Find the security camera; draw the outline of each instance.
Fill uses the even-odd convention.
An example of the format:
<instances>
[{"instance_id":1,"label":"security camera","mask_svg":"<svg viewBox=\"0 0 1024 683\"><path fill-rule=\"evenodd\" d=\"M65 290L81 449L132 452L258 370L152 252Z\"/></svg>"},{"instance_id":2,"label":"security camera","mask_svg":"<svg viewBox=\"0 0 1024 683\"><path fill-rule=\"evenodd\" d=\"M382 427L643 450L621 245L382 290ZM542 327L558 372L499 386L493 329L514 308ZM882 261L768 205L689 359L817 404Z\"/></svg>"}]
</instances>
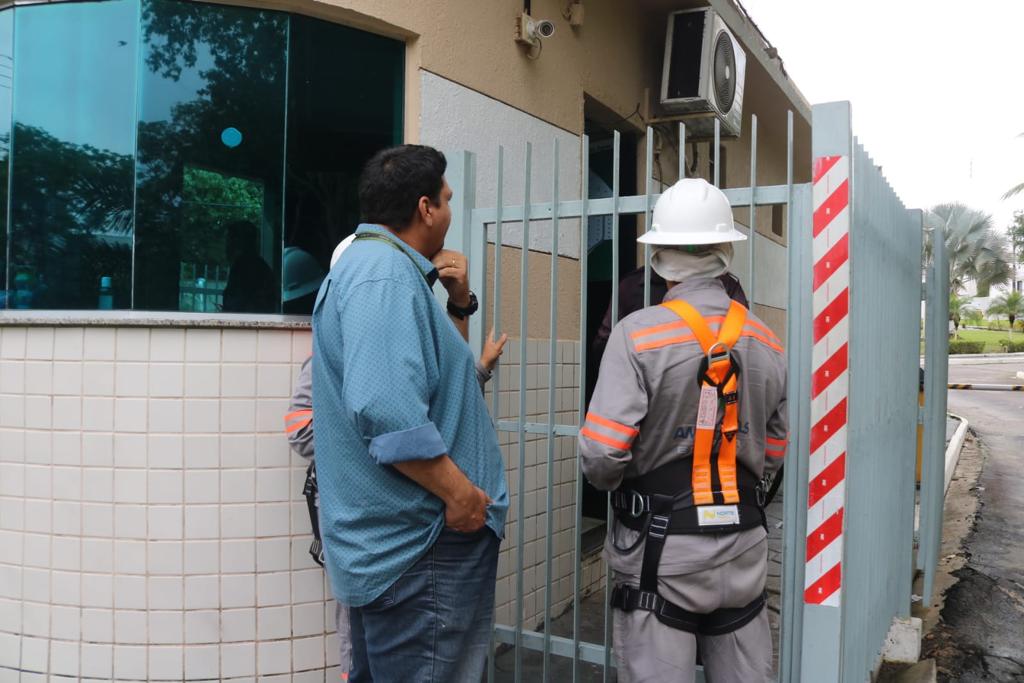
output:
<instances>
[{"instance_id":1,"label":"security camera","mask_svg":"<svg viewBox=\"0 0 1024 683\"><path fill-rule=\"evenodd\" d=\"M535 22L534 27L535 34L540 38L549 38L555 33L555 27L554 23L548 20L543 20Z\"/></svg>"},{"instance_id":2,"label":"security camera","mask_svg":"<svg viewBox=\"0 0 1024 683\"><path fill-rule=\"evenodd\" d=\"M555 27L554 23L548 20L534 20L529 14L523 13L516 18L515 38L516 42L529 46L532 48L536 47L542 39L551 37L555 31Z\"/></svg>"}]
</instances>

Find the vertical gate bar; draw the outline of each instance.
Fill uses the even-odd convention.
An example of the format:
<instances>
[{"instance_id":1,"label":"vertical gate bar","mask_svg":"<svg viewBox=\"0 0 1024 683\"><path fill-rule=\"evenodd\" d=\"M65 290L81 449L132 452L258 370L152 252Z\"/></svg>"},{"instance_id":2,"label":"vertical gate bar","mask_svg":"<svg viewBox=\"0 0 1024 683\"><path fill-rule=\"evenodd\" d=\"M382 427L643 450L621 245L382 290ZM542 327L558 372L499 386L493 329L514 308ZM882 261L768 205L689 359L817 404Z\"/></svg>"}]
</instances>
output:
<instances>
[{"instance_id":1,"label":"vertical gate bar","mask_svg":"<svg viewBox=\"0 0 1024 683\"><path fill-rule=\"evenodd\" d=\"M755 302L755 246L757 234L756 225L756 205L754 197L756 193L756 173L757 155L758 121L756 114L752 114L751 119L750 179L750 185L751 197L749 209L749 245L748 249L749 263L749 279L748 300L752 310Z\"/></svg>"},{"instance_id":2,"label":"vertical gate bar","mask_svg":"<svg viewBox=\"0 0 1024 683\"><path fill-rule=\"evenodd\" d=\"M612 326L618 322L619 310L619 257L620 253L619 218L620 174L620 151L621 135L616 129L613 140L612 237ZM608 683L611 663L612 637L611 611L609 598L612 586L612 577L610 569L606 566L603 636L604 648L604 657L602 675L603 682ZM613 522L611 502L611 493L606 496L606 529L610 530Z\"/></svg>"},{"instance_id":3,"label":"vertical gate bar","mask_svg":"<svg viewBox=\"0 0 1024 683\"><path fill-rule=\"evenodd\" d=\"M611 216L612 224L612 297L611 304L613 325L618 321L619 311L618 291L620 274L619 254L620 248L619 221L620 223L619 208L620 178L620 151L621 135L616 129L613 136L613 165L612 212Z\"/></svg>"},{"instance_id":4,"label":"vertical gate bar","mask_svg":"<svg viewBox=\"0 0 1024 683\"><path fill-rule=\"evenodd\" d=\"M713 175L713 183L715 187L720 187L720 129L720 120L716 117L714 121L714 140L713 161L714 168Z\"/></svg>"},{"instance_id":5,"label":"vertical gate bar","mask_svg":"<svg viewBox=\"0 0 1024 683\"><path fill-rule=\"evenodd\" d=\"M501 335L502 254L503 173L503 146L499 145L497 151L495 221L494 273L492 326L494 330L495 339ZM498 372L493 373L492 384L492 416L495 422L500 418L500 407L501 371L499 367ZM493 626L490 635L491 641L488 654L487 677L487 683L494 683L495 677L495 636Z\"/></svg>"},{"instance_id":6,"label":"vertical gate bar","mask_svg":"<svg viewBox=\"0 0 1024 683\"><path fill-rule=\"evenodd\" d=\"M586 408L586 390L588 307L588 246L589 138L585 133L581 138L581 185L580 250L580 315L578 405L578 415L577 424L582 426ZM580 464L580 452L577 440L575 451L575 524L573 528L574 541L573 588L573 634L572 679L573 683L579 683L580 604L579 598L582 585L581 557L582 551L582 472Z\"/></svg>"},{"instance_id":7,"label":"vertical gate bar","mask_svg":"<svg viewBox=\"0 0 1024 683\"><path fill-rule=\"evenodd\" d=\"M811 334L811 191L809 185L794 186L788 210L789 258L789 285L787 327L788 403L790 424L788 453L783 483L784 524L783 529L783 569L782 602L783 606L780 669L780 681L787 683L800 681L803 622L804 569L806 541L806 510L808 487L810 416L809 402L804 399L810 395Z\"/></svg>"},{"instance_id":8,"label":"vertical gate bar","mask_svg":"<svg viewBox=\"0 0 1024 683\"><path fill-rule=\"evenodd\" d=\"M502 332L501 304L502 250L503 204L503 160L504 148L500 144L497 151L495 220L494 275L494 296L492 322L495 338L499 338ZM492 380L492 415L495 420L499 419L500 399L500 370L494 373Z\"/></svg>"},{"instance_id":9,"label":"vertical gate bar","mask_svg":"<svg viewBox=\"0 0 1024 683\"><path fill-rule=\"evenodd\" d=\"M653 144L654 128L647 126L647 140L645 158L645 219L644 232L651 230L653 157ZM650 255L651 248L649 244L644 244L644 307L651 306L651 278Z\"/></svg>"},{"instance_id":10,"label":"vertical gate bar","mask_svg":"<svg viewBox=\"0 0 1024 683\"><path fill-rule=\"evenodd\" d=\"M921 533L921 551L924 555L924 605L929 608L932 604L935 576L941 543L944 485L945 420L947 407L949 266L944 235L939 228L932 233L932 266L929 270L928 297L926 316L926 361L925 434L922 458Z\"/></svg>"},{"instance_id":11,"label":"vertical gate bar","mask_svg":"<svg viewBox=\"0 0 1024 683\"><path fill-rule=\"evenodd\" d=\"M559 141L556 137L553 142L552 219L552 241L550 287L549 351L548 368L547 454L546 539L544 624L544 638L542 678L545 682L549 680L549 671L551 636L552 580L554 464L554 434L556 387L556 375L555 360L557 353L557 315L559 232L558 205L559 197Z\"/></svg>"},{"instance_id":12,"label":"vertical gate bar","mask_svg":"<svg viewBox=\"0 0 1024 683\"><path fill-rule=\"evenodd\" d=\"M518 496L517 523L516 623L514 681L520 683L522 679L522 652L524 593L524 538L526 525L525 518L525 482L526 438L525 425L526 417L527 355L527 331L528 263L530 223L530 204L532 145L527 141L525 148L525 168L520 289L520 332L518 436L518 446L519 454L517 492Z\"/></svg>"},{"instance_id":13,"label":"vertical gate bar","mask_svg":"<svg viewBox=\"0 0 1024 683\"><path fill-rule=\"evenodd\" d=\"M795 299L794 293L799 283L795 278L794 267L794 260L796 246L792 230L793 202L793 115L792 110L787 110L787 201L785 209L786 221L785 240L788 250L789 265L787 283L787 349L794 343L794 336L788 331L793 329L794 317L800 313L793 308ZM791 567L784 551L783 558L781 592L781 614L779 663L780 681L784 682L791 671L792 654L794 646L794 616L796 612L792 605L793 585L789 574ZM786 491L784 486L783 516L784 534L785 539L785 528L794 524L789 514L790 502L785 496ZM795 369L792 364L786 363L789 370L788 382L793 382ZM796 423L793 416L795 405L789 409L791 423ZM794 450L790 449L791 464Z\"/></svg>"},{"instance_id":14,"label":"vertical gate bar","mask_svg":"<svg viewBox=\"0 0 1024 683\"><path fill-rule=\"evenodd\" d=\"M686 124L680 121L679 126L678 174L677 181L686 178L685 150L686 138Z\"/></svg>"},{"instance_id":15,"label":"vertical gate bar","mask_svg":"<svg viewBox=\"0 0 1024 683\"><path fill-rule=\"evenodd\" d=\"M786 178L787 190L787 205L786 209L787 223L789 222L789 216L793 198L793 164L794 122L792 110L787 110L787 172ZM786 239L788 244L789 236L788 229Z\"/></svg>"}]
</instances>

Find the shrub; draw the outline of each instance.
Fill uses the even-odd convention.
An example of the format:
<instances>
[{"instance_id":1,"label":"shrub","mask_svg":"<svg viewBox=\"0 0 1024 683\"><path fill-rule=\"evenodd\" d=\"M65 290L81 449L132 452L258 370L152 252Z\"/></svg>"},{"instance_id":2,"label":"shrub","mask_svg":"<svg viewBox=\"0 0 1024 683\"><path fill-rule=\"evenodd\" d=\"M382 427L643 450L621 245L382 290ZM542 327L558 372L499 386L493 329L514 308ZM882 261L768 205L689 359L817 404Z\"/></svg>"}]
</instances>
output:
<instances>
[{"instance_id":1,"label":"shrub","mask_svg":"<svg viewBox=\"0 0 1024 683\"><path fill-rule=\"evenodd\" d=\"M949 343L949 354L982 354L985 346L985 342L977 341L951 340Z\"/></svg>"},{"instance_id":2,"label":"shrub","mask_svg":"<svg viewBox=\"0 0 1024 683\"><path fill-rule=\"evenodd\" d=\"M999 342L1006 352L1011 353L1019 353L1024 352L1024 341L1020 341L1005 339L1001 339Z\"/></svg>"}]
</instances>

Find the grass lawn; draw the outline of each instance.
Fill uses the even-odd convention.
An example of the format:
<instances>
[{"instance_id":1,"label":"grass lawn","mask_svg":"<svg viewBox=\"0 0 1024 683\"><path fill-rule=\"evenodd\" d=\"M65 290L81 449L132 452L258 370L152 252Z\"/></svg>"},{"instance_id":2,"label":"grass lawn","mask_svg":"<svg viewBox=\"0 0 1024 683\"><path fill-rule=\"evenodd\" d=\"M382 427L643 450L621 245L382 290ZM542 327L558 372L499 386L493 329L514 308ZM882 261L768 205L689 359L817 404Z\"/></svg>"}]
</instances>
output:
<instances>
[{"instance_id":1,"label":"grass lawn","mask_svg":"<svg viewBox=\"0 0 1024 683\"><path fill-rule=\"evenodd\" d=\"M985 342L984 353L995 353L1002 352L1002 348L999 344L1000 340L1011 338L1008 330L985 330L965 329L961 328L958 335L959 339L967 341L980 341ZM1015 331L1012 339L1015 341L1024 341L1024 334Z\"/></svg>"}]
</instances>

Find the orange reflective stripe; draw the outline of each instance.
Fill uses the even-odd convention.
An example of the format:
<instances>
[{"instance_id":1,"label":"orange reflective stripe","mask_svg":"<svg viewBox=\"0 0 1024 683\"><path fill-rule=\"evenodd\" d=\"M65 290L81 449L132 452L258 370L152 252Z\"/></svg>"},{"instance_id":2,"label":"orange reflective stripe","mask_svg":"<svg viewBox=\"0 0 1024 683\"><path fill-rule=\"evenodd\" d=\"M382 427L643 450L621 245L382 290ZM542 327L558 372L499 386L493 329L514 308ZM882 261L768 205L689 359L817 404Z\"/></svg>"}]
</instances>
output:
<instances>
[{"instance_id":1,"label":"orange reflective stripe","mask_svg":"<svg viewBox=\"0 0 1024 683\"><path fill-rule=\"evenodd\" d=\"M312 418L308 418L294 423L290 424L286 427L286 433L291 433L299 430L310 424L312 422Z\"/></svg>"},{"instance_id":2,"label":"orange reflective stripe","mask_svg":"<svg viewBox=\"0 0 1024 683\"><path fill-rule=\"evenodd\" d=\"M297 417L312 417L313 410L309 409L301 409L288 414L284 418L284 422L289 422Z\"/></svg>"},{"instance_id":3,"label":"orange reflective stripe","mask_svg":"<svg viewBox=\"0 0 1024 683\"><path fill-rule=\"evenodd\" d=\"M770 338L778 342L780 342L776 334L770 329L766 326L755 320L748 319L745 324L764 333Z\"/></svg>"},{"instance_id":4,"label":"orange reflective stripe","mask_svg":"<svg viewBox=\"0 0 1024 683\"><path fill-rule=\"evenodd\" d=\"M301 409L288 414L283 418L286 423L286 433L291 433L299 430L308 425L312 421L313 411L310 409ZM291 421L296 420L295 423Z\"/></svg>"},{"instance_id":5,"label":"orange reflective stripe","mask_svg":"<svg viewBox=\"0 0 1024 683\"><path fill-rule=\"evenodd\" d=\"M774 349L780 352L784 352L783 348L778 340L774 341L768 338L753 332L744 332L742 336L754 338Z\"/></svg>"},{"instance_id":6,"label":"orange reflective stripe","mask_svg":"<svg viewBox=\"0 0 1024 683\"><path fill-rule=\"evenodd\" d=\"M662 306L674 312L678 316L683 319L694 333L702 348L706 353L716 341L716 337L709 328L707 323L698 311L686 301L677 299L669 301L663 303Z\"/></svg>"},{"instance_id":7,"label":"orange reflective stripe","mask_svg":"<svg viewBox=\"0 0 1024 683\"><path fill-rule=\"evenodd\" d=\"M788 442L786 438L781 439L777 439L772 437L766 437L765 441L767 444L785 447Z\"/></svg>"},{"instance_id":8,"label":"orange reflective stripe","mask_svg":"<svg viewBox=\"0 0 1024 683\"><path fill-rule=\"evenodd\" d=\"M637 344L635 346L635 351L640 352L659 348L675 344L697 340L696 336L691 334L682 336L667 338L659 340Z\"/></svg>"},{"instance_id":9,"label":"orange reflective stripe","mask_svg":"<svg viewBox=\"0 0 1024 683\"><path fill-rule=\"evenodd\" d=\"M580 431L580 434L593 440L623 451L629 451L631 444L591 430L584 426Z\"/></svg>"},{"instance_id":10,"label":"orange reflective stripe","mask_svg":"<svg viewBox=\"0 0 1024 683\"><path fill-rule=\"evenodd\" d=\"M776 458L776 459L785 457L785 448L776 450L770 449L766 449L765 453L767 457Z\"/></svg>"},{"instance_id":11,"label":"orange reflective stripe","mask_svg":"<svg viewBox=\"0 0 1024 683\"><path fill-rule=\"evenodd\" d=\"M585 420L607 428L614 431L621 433L628 437L633 438L640 433L638 430L602 417L593 413L587 412Z\"/></svg>"}]
</instances>

